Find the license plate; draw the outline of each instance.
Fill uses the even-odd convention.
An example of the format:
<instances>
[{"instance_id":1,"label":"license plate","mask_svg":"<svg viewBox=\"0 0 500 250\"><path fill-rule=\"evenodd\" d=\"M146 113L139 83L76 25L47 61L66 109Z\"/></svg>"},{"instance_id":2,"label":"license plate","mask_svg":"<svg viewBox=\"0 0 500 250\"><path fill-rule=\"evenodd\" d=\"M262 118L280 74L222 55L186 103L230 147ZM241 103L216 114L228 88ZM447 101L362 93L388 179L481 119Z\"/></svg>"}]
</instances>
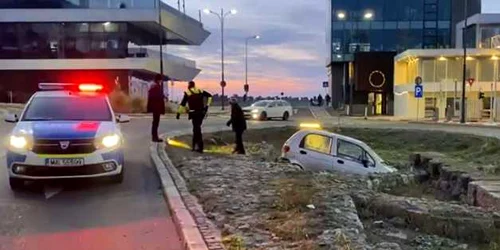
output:
<instances>
[{"instance_id":1,"label":"license plate","mask_svg":"<svg viewBox=\"0 0 500 250\"><path fill-rule=\"evenodd\" d=\"M62 159L48 159L46 160L46 164L47 166L62 167L66 167L83 166L84 164L84 159L82 158L64 158Z\"/></svg>"}]
</instances>

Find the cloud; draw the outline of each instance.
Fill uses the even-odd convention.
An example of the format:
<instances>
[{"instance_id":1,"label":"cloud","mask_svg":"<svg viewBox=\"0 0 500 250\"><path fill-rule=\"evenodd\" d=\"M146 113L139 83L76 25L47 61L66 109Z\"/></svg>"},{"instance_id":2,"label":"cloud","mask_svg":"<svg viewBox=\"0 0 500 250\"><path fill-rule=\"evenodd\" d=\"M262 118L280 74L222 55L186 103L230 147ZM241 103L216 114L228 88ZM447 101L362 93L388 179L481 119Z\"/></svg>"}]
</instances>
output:
<instances>
[{"instance_id":1,"label":"cloud","mask_svg":"<svg viewBox=\"0 0 500 250\"><path fill-rule=\"evenodd\" d=\"M304 62L313 61L315 62L321 60L321 57L313 51L307 50L297 46L290 45L284 44L278 45L266 45L257 47L252 50L253 56L260 56L270 58L278 61L299 62Z\"/></svg>"}]
</instances>

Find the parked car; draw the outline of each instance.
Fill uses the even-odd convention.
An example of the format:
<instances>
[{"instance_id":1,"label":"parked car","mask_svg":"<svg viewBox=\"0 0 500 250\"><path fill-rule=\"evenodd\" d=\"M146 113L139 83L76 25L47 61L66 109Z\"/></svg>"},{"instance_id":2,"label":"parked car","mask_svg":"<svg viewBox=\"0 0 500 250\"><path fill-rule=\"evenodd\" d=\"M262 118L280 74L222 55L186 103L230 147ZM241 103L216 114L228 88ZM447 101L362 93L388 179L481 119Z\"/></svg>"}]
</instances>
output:
<instances>
[{"instance_id":1,"label":"parked car","mask_svg":"<svg viewBox=\"0 0 500 250\"><path fill-rule=\"evenodd\" d=\"M365 175L372 173L385 173L397 171L393 167L386 165L382 159L365 143L353 138L321 130L308 129L299 131L293 135L287 140L282 149L282 159L291 163L305 170L322 171L338 171L346 173Z\"/></svg>"},{"instance_id":2,"label":"parked car","mask_svg":"<svg viewBox=\"0 0 500 250\"><path fill-rule=\"evenodd\" d=\"M290 103L286 101L280 100L261 100L263 101L258 101L252 104L251 106L243 108L244 114L247 119L261 120L268 120L274 118L279 118L286 121L293 115L293 109Z\"/></svg>"}]
</instances>

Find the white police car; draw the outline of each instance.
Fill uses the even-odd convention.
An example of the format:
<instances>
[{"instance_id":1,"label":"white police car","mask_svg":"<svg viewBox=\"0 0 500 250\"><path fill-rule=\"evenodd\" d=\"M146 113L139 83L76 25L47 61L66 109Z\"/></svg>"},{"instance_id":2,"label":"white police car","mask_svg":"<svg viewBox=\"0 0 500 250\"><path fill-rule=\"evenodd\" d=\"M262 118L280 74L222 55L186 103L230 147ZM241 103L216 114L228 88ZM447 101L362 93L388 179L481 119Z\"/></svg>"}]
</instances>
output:
<instances>
[{"instance_id":1,"label":"white police car","mask_svg":"<svg viewBox=\"0 0 500 250\"><path fill-rule=\"evenodd\" d=\"M25 180L37 180L106 177L118 183L122 182L124 173L123 137L118 123L129 122L129 117L122 115L114 115L106 94L99 92L104 88L100 85L88 84L73 85L69 84L40 84L40 89L49 91L39 91L32 96L20 116L9 114L4 121L16 124L8 138L7 165L9 175L10 185L13 190L23 187Z\"/></svg>"}]
</instances>

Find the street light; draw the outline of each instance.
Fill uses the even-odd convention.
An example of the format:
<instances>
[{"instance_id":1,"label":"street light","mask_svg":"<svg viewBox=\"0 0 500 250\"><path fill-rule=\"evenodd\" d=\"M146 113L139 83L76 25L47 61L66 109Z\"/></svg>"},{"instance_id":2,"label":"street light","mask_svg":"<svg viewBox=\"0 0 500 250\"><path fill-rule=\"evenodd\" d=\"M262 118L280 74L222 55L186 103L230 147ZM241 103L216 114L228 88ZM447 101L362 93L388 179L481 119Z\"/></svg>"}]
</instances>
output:
<instances>
[{"instance_id":1,"label":"street light","mask_svg":"<svg viewBox=\"0 0 500 250\"><path fill-rule=\"evenodd\" d=\"M364 19L368 20L373 18L373 12L369 11L367 11L364 15Z\"/></svg>"},{"instance_id":2,"label":"street light","mask_svg":"<svg viewBox=\"0 0 500 250\"><path fill-rule=\"evenodd\" d=\"M260 39L260 36L258 35L253 35L255 36L247 37L245 40L245 84L244 88L245 92L247 92L249 87L248 82L248 44L249 40L256 39L256 40Z\"/></svg>"},{"instance_id":3,"label":"street light","mask_svg":"<svg viewBox=\"0 0 500 250\"><path fill-rule=\"evenodd\" d=\"M347 15L343 12L338 12L337 14L337 18L340 20L344 20L346 16Z\"/></svg>"},{"instance_id":4,"label":"street light","mask_svg":"<svg viewBox=\"0 0 500 250\"><path fill-rule=\"evenodd\" d=\"M220 21L221 27L221 84L220 82L222 90L221 98L221 102L222 110L224 110L224 90L226 86L225 78L224 65L224 22L226 17L230 15L233 15L237 14L237 10L233 9L228 12L224 12L224 8L221 8L220 13L218 13L209 9L204 9L204 13L208 14L212 14L218 17Z\"/></svg>"}]
</instances>

